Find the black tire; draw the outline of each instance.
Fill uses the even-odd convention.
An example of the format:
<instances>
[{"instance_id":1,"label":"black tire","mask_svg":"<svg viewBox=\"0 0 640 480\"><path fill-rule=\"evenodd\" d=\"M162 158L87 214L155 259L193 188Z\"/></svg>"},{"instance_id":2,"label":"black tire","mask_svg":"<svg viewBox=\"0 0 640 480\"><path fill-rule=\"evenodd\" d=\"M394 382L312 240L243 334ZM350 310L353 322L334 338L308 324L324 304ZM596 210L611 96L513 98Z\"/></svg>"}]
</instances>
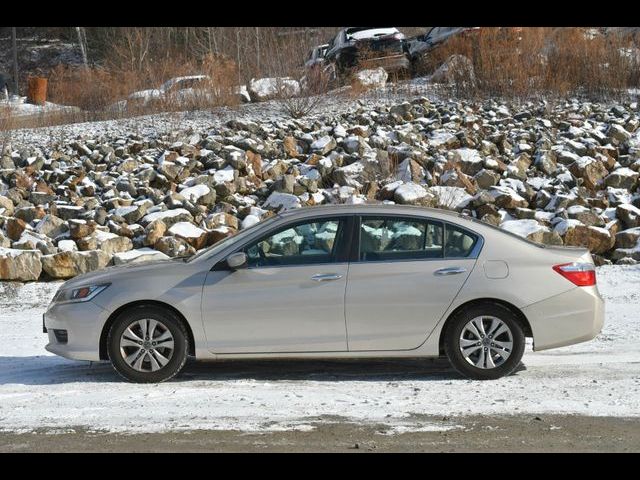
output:
<instances>
[{"instance_id":1,"label":"black tire","mask_svg":"<svg viewBox=\"0 0 640 480\"><path fill-rule=\"evenodd\" d=\"M110 328L107 340L107 346L109 358L114 368L118 374L128 381L138 383L159 383L170 379L179 373L186 363L188 352L188 334L181 320L171 311L155 306L140 305L126 310L119 314ZM120 352L120 340L123 333L128 327L138 321L145 319L152 319L158 321L171 333L174 343L174 348L168 363L155 371L138 371L127 363Z\"/></svg>"},{"instance_id":2,"label":"black tire","mask_svg":"<svg viewBox=\"0 0 640 480\"><path fill-rule=\"evenodd\" d=\"M456 371L467 378L479 380L493 380L511 374L520 363L525 350L525 335L517 316L509 308L497 303L487 302L481 304L477 304L462 310L449 320L446 326L444 345L446 354L451 364ZM489 316L498 318L508 327L511 332L513 344L510 355L503 363L491 368L479 368L466 360L460 349L460 338L465 325L472 320L481 316Z\"/></svg>"}]
</instances>

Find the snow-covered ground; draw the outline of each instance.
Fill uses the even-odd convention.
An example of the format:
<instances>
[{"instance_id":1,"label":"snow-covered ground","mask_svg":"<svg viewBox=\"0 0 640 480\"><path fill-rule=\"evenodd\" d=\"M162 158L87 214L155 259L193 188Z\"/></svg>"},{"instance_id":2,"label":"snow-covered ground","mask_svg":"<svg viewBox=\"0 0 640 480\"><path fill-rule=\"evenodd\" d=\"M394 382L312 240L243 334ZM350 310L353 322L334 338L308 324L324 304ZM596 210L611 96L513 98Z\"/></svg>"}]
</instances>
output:
<instances>
[{"instance_id":1,"label":"snow-covered ground","mask_svg":"<svg viewBox=\"0 0 640 480\"><path fill-rule=\"evenodd\" d=\"M607 315L603 332L594 341L550 351L535 353L528 348L523 361L524 366L513 375L496 381L480 382L460 379L443 360L431 361L417 360L254 362L196 363L189 365L177 380L158 385L136 385L122 382L108 364L69 361L49 354L44 349L46 336L41 331L41 314L60 283L0 284L0 431L28 431L43 428L65 431L76 428L103 431L135 432L206 429L229 429L246 431L311 430L318 422L327 420L388 425L385 433L456 428L456 416L483 414L507 415L551 413L630 417L640 416L640 334L638 311L640 307L640 266L607 266L598 268L598 282L606 303ZM448 416L447 422L425 421L425 415Z\"/></svg>"}]
</instances>

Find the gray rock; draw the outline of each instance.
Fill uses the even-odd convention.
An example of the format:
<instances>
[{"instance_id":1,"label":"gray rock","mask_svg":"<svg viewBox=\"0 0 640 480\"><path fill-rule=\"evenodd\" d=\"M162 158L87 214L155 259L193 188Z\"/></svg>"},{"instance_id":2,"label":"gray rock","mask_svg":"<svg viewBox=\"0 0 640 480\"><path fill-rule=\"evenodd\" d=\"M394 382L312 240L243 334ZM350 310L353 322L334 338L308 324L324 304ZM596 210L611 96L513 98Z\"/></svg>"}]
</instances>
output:
<instances>
[{"instance_id":1,"label":"gray rock","mask_svg":"<svg viewBox=\"0 0 640 480\"><path fill-rule=\"evenodd\" d=\"M47 214L39 221L35 228L36 232L46 235L51 238L54 238L62 234L68 230L68 227L64 220L51 214Z\"/></svg>"}]
</instances>

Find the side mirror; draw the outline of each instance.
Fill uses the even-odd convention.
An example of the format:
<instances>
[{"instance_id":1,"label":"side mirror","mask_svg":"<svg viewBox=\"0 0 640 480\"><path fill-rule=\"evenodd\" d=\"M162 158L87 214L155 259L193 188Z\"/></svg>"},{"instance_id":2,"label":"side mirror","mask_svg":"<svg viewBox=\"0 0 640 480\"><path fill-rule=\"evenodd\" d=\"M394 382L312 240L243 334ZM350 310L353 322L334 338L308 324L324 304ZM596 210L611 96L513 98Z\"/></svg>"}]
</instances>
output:
<instances>
[{"instance_id":1,"label":"side mirror","mask_svg":"<svg viewBox=\"0 0 640 480\"><path fill-rule=\"evenodd\" d=\"M243 252L237 252L227 257L226 261L229 267L234 270L242 268L246 268L248 263L247 255Z\"/></svg>"}]
</instances>

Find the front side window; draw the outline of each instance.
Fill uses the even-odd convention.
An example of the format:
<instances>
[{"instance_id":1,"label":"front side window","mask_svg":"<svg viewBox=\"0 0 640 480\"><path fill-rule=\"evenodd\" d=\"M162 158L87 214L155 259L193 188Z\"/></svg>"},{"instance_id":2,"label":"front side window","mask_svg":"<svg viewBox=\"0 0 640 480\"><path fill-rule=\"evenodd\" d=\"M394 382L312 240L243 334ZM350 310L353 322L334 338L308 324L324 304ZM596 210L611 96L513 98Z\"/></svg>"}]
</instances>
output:
<instances>
[{"instance_id":1,"label":"front side window","mask_svg":"<svg viewBox=\"0 0 640 480\"><path fill-rule=\"evenodd\" d=\"M399 260L408 259L443 258L443 224L439 222L410 218L388 217L362 217L360 229L359 261Z\"/></svg>"},{"instance_id":2,"label":"front side window","mask_svg":"<svg viewBox=\"0 0 640 480\"><path fill-rule=\"evenodd\" d=\"M342 233L344 229L344 219L322 219L286 227L245 247L243 251L247 254L249 267L256 267L329 263L335 262Z\"/></svg>"}]
</instances>

